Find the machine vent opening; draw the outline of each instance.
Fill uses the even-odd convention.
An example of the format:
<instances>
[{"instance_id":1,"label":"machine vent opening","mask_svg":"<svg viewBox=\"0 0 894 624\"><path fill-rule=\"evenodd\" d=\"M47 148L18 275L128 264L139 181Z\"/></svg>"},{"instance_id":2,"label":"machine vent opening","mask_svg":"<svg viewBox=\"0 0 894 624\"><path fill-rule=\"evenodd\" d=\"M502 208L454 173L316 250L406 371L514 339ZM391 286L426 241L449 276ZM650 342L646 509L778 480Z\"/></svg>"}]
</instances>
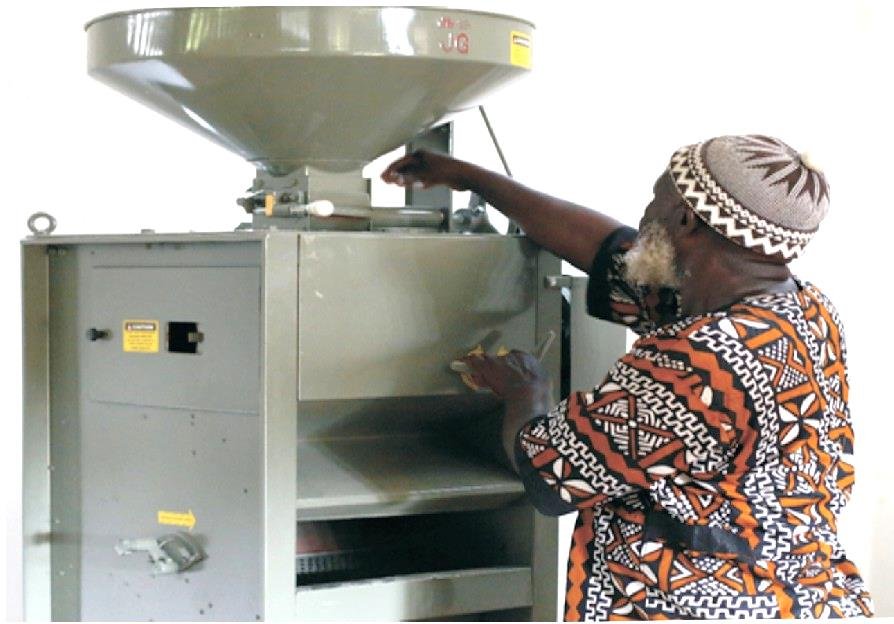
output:
<instances>
[{"instance_id":1,"label":"machine vent opening","mask_svg":"<svg viewBox=\"0 0 894 624\"><path fill-rule=\"evenodd\" d=\"M500 567L530 565L528 552L531 536L531 511L526 505L512 505L495 510L488 510L375 518L358 518L329 521L306 521L297 523L296 558L297 585L301 587L331 583L342 583L391 576Z\"/></svg>"}]
</instances>

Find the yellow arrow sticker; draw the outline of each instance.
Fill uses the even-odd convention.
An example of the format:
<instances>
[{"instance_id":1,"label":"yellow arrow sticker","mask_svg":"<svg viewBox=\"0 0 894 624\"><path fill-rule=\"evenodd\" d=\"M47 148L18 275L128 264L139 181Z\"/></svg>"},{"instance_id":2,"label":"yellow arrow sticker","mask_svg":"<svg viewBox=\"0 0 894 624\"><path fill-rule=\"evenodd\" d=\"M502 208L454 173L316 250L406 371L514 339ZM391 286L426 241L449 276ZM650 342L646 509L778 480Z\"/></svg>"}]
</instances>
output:
<instances>
[{"instance_id":1,"label":"yellow arrow sticker","mask_svg":"<svg viewBox=\"0 0 894 624\"><path fill-rule=\"evenodd\" d=\"M192 530L196 523L196 518L191 510L186 513L159 510L157 513L157 522L160 524L165 525L185 527Z\"/></svg>"}]
</instances>

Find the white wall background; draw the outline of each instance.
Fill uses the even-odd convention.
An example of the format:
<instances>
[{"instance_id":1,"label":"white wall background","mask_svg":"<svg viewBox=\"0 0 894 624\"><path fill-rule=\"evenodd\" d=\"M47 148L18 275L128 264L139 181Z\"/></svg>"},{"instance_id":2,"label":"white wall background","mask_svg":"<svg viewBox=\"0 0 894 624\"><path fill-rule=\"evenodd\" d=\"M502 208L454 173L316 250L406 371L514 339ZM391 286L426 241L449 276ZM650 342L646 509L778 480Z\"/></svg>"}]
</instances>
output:
<instances>
[{"instance_id":1,"label":"white wall background","mask_svg":"<svg viewBox=\"0 0 894 624\"><path fill-rule=\"evenodd\" d=\"M894 99L889 89L894 48L894 3L867 0L831 2L812 0L719 2L712 0L594 2L444 1L431 4L512 13L536 22L534 72L489 100L488 110L516 177L537 188L588 205L635 225L649 197L652 182L676 147L718 134L756 132L780 136L798 149L811 151L824 165L832 186L832 209L822 229L795 268L799 275L821 286L836 302L847 326L853 409L857 437L858 481L853 501L843 517L842 539L872 586L880 615L894 615L894 596L885 591L894 581L894 543L887 535L894 524L894 499L889 490L894 468L886 463L891 454L889 333L891 263L885 251L892 229L891 189ZM242 218L233 201L251 181L252 169L240 159L89 79L85 73L85 21L106 12L142 7L138 2L56 1L8 3L0 15L0 167L7 221L0 243L2 287L4 413L0 461L7 525L5 562L8 617L20 617L20 491L21 433L19 248L29 213L46 209L59 219L59 233L135 232L146 226L160 231L231 230ZM470 112L457 120L456 154L494 168L500 166L476 113ZM367 169L374 176L385 166L381 159Z\"/></svg>"}]
</instances>

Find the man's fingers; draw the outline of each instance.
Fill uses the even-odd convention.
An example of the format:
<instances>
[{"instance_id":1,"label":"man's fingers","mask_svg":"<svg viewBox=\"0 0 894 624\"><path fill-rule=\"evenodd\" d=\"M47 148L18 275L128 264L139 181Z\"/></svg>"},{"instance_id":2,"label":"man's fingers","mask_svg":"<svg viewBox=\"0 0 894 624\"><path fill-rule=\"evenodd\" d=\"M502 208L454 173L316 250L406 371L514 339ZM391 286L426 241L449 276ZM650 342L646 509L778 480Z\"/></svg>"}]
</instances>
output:
<instances>
[{"instance_id":1,"label":"man's fingers","mask_svg":"<svg viewBox=\"0 0 894 624\"><path fill-rule=\"evenodd\" d=\"M471 375L478 380L477 384L492 390L500 396L505 386L506 380L506 374L504 369L507 367L504 359L485 355L471 355L461 359L468 365Z\"/></svg>"},{"instance_id":2,"label":"man's fingers","mask_svg":"<svg viewBox=\"0 0 894 624\"><path fill-rule=\"evenodd\" d=\"M471 366L480 368L493 366L496 362L496 357L484 354L474 353L465 356L460 359L465 362L466 362Z\"/></svg>"},{"instance_id":3,"label":"man's fingers","mask_svg":"<svg viewBox=\"0 0 894 624\"><path fill-rule=\"evenodd\" d=\"M458 360L466 364L471 374L475 374L480 375L483 369L486 365L486 361L484 356L476 355L468 355Z\"/></svg>"},{"instance_id":4,"label":"man's fingers","mask_svg":"<svg viewBox=\"0 0 894 624\"><path fill-rule=\"evenodd\" d=\"M415 176L411 174L397 174L389 179L382 178L386 181L401 187L411 187L415 189L419 189L428 188L429 184L419 179Z\"/></svg>"},{"instance_id":5,"label":"man's fingers","mask_svg":"<svg viewBox=\"0 0 894 624\"><path fill-rule=\"evenodd\" d=\"M475 374L469 374L469 377L473 384L479 388L491 389L490 387L486 382L486 381L479 376Z\"/></svg>"},{"instance_id":6,"label":"man's fingers","mask_svg":"<svg viewBox=\"0 0 894 624\"><path fill-rule=\"evenodd\" d=\"M490 358L488 356L476 355L467 355L460 360L467 365L471 374L476 375L479 377L485 377L491 366Z\"/></svg>"},{"instance_id":7,"label":"man's fingers","mask_svg":"<svg viewBox=\"0 0 894 624\"><path fill-rule=\"evenodd\" d=\"M418 153L413 153L400 158L389 165L384 171L381 176L384 181L404 186L410 184L419 182L418 178L415 174L420 170L423 164L421 157Z\"/></svg>"},{"instance_id":8,"label":"man's fingers","mask_svg":"<svg viewBox=\"0 0 894 624\"><path fill-rule=\"evenodd\" d=\"M407 184L408 178L414 178L412 172L408 171L408 165L403 167L397 167L391 168L383 172L382 176L383 181L394 184L397 184L404 187Z\"/></svg>"}]
</instances>

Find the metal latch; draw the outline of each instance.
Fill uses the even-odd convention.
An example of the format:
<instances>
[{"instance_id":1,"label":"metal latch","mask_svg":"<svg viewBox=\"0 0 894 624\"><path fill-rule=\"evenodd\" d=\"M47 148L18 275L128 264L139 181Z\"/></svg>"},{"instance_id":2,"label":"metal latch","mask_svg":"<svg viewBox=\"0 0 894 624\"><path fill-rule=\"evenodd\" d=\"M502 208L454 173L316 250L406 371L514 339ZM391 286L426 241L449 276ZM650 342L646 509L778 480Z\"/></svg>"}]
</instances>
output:
<instances>
[{"instance_id":1,"label":"metal latch","mask_svg":"<svg viewBox=\"0 0 894 624\"><path fill-rule=\"evenodd\" d=\"M184 571L206 558L205 553L192 537L184 533L178 533L165 535L157 539L149 538L145 539L119 540L115 547L115 551L121 556L128 555L138 552L146 552L156 574L172 574Z\"/></svg>"},{"instance_id":2,"label":"metal latch","mask_svg":"<svg viewBox=\"0 0 894 624\"><path fill-rule=\"evenodd\" d=\"M111 330L106 329L89 328L86 333L87 339L93 342L100 340L105 340L111 338Z\"/></svg>"}]
</instances>

